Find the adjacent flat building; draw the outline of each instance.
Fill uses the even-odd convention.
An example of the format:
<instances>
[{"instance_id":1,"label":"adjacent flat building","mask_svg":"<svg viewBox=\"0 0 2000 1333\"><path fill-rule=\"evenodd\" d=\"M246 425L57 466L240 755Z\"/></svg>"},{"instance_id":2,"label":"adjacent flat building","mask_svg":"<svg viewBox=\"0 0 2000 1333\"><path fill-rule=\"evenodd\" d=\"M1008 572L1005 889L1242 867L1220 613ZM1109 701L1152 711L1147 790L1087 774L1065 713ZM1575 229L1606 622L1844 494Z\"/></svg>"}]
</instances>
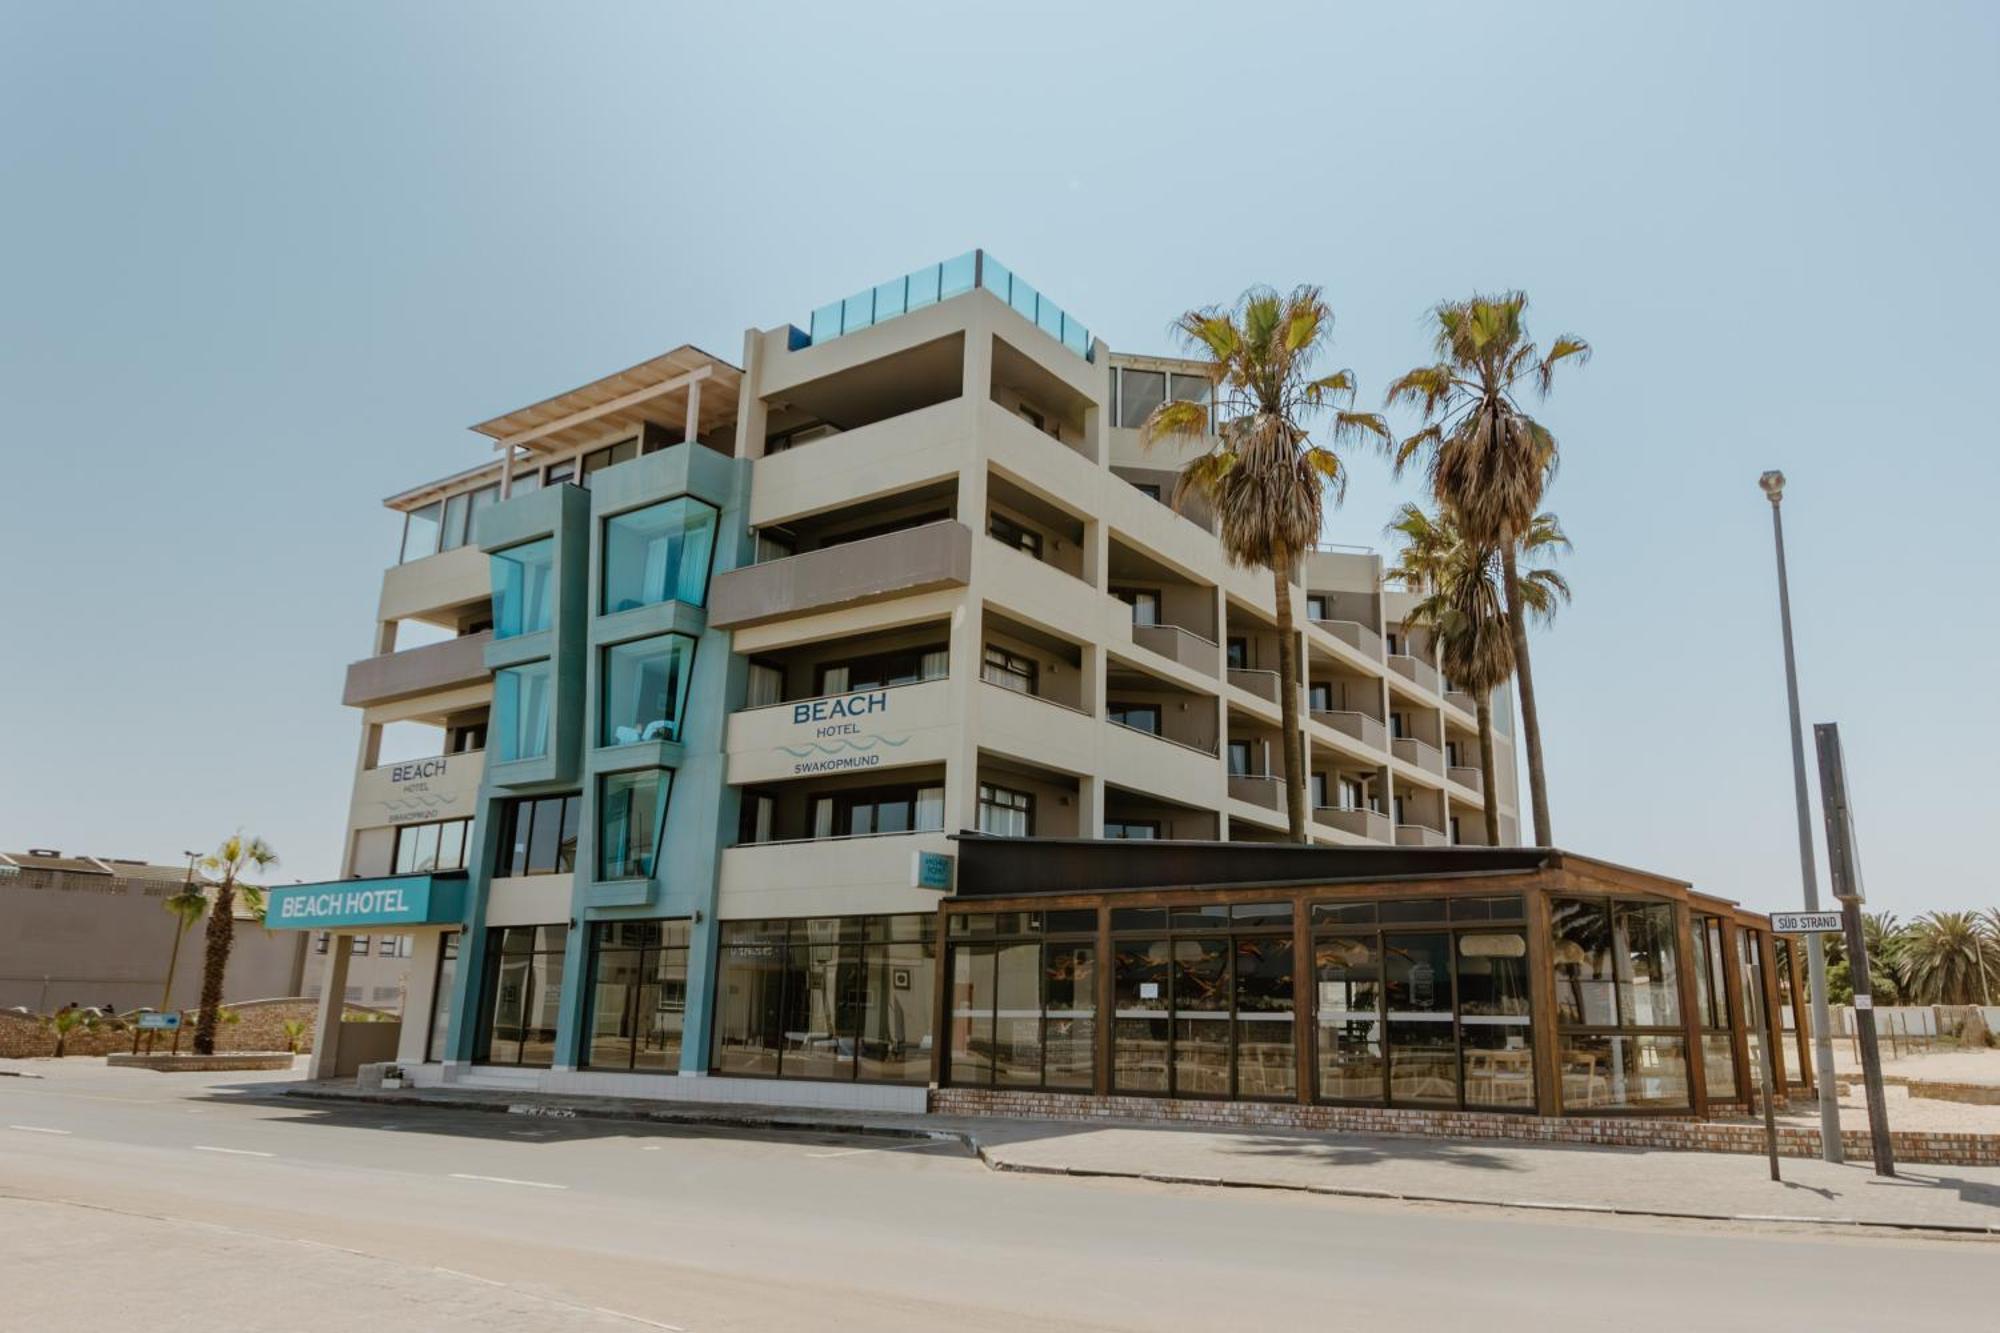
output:
<instances>
[{"instance_id":1,"label":"adjacent flat building","mask_svg":"<svg viewBox=\"0 0 2000 1333\"><path fill-rule=\"evenodd\" d=\"M344 698L363 721L341 881L282 892L272 921L330 937L320 987L340 992L358 962L345 938L409 938L401 1062L419 1080L910 1109L1044 1036L1049 1024L1091 1019L1084 1083L1116 1090L1116 1025L1166 1022L1169 990L1114 992L1108 901L1066 904L1067 959L1045 952L1054 921L997 914L965 928L1018 936L1012 980L978 982L974 952L950 943L964 838L1260 845L1285 838L1276 603L1269 573L1230 565L1200 507L1171 504L1184 454L1143 444L1139 426L1161 401L1209 397L1199 363L1119 353L990 256L974 251L819 308L806 323L747 332L738 364L689 345L477 425L486 461L388 499L406 517L400 559L384 574L370 653L348 669ZM1484 832L1474 701L1448 682L1372 551L1316 550L1288 591L1307 674L1299 699L1314 843L1413 857L1411 874L1477 873ZM1502 844L1518 841L1512 729L1504 694L1496 699ZM1288 1097L1320 1099L1310 1021L1300 1023ZM1331 995L1300 952L1281 984L1307 1008ZM1207 997L1227 1064L1241 1022L1226 987ZM1457 1072L1425 1085L1427 1104L1478 1105ZM429 736L412 758L385 758L385 735ZM1105 988L1051 1000L1084 969ZM958 1017L980 994L985 1026ZM1667 920L1692 921L1685 888ZM1495 1049L1527 1049L1525 1025Z\"/></svg>"}]
</instances>

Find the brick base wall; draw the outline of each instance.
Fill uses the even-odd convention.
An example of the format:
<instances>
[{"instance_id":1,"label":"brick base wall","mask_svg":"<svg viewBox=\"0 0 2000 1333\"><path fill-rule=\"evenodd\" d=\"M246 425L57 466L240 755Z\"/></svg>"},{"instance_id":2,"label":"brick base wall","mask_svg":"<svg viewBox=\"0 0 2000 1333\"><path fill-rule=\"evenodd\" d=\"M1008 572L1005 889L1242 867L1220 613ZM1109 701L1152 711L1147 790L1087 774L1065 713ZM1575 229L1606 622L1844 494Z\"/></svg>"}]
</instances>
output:
<instances>
[{"instance_id":1,"label":"brick base wall","mask_svg":"<svg viewBox=\"0 0 2000 1333\"><path fill-rule=\"evenodd\" d=\"M230 1003L224 1008L240 1016L238 1022L217 1025L218 1052L283 1052L290 1043L284 1032L285 1021L301 1021L306 1027L300 1038L300 1053L311 1051L317 1001L303 998L281 998ZM0 1058L32 1058L53 1056L56 1035L42 1024L40 1016L0 1012ZM73 1031L65 1045L65 1056L99 1056L132 1051L134 1015L125 1015L126 1030ZM197 1011L183 1011L180 1050L190 1051ZM155 1051L171 1050L174 1034L162 1032L154 1040ZM349 1004L344 1014L349 1019L381 1012Z\"/></svg>"},{"instance_id":2,"label":"brick base wall","mask_svg":"<svg viewBox=\"0 0 2000 1333\"><path fill-rule=\"evenodd\" d=\"M1762 1123L1701 1121L1690 1118L1550 1117L1460 1111L1203 1101L955 1088L941 1088L931 1092L931 1112L951 1116L985 1116L1089 1122L1114 1120L1215 1129L1282 1129L1355 1134L1407 1134L1460 1139L1491 1139L1668 1150L1763 1154L1765 1145ZM1898 1161L1935 1165L2000 1166L2000 1135L1895 1131L1890 1136ZM1778 1135L1781 1156L1816 1158L1821 1152L1819 1129L1781 1126ZM1849 1159L1868 1161L1871 1147L1865 1130L1847 1130L1842 1138Z\"/></svg>"}]
</instances>

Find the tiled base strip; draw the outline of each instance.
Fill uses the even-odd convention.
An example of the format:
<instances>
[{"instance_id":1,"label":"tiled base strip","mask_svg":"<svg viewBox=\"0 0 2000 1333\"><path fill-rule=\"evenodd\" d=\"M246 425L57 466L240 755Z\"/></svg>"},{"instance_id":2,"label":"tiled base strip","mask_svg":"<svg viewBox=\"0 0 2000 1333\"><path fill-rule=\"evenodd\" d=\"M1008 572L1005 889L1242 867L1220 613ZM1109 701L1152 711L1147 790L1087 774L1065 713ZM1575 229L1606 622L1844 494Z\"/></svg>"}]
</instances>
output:
<instances>
[{"instance_id":1,"label":"tiled base strip","mask_svg":"<svg viewBox=\"0 0 2000 1333\"><path fill-rule=\"evenodd\" d=\"M1219 1129L1282 1129L1363 1134L1409 1134L1458 1139L1494 1139L1666 1150L1761 1154L1765 1149L1762 1124L1679 1119L1534 1117L1479 1112L1198 1101L1033 1092L943 1088L931 1093L934 1114L1076 1121L1118 1120ZM1898 1161L1915 1165L2000 1166L2000 1135L1892 1131L1891 1140ZM1779 1127L1780 1155L1813 1158L1821 1154L1818 1128ZM1871 1148L1866 1130L1847 1130L1842 1137L1849 1159L1868 1161Z\"/></svg>"}]
</instances>

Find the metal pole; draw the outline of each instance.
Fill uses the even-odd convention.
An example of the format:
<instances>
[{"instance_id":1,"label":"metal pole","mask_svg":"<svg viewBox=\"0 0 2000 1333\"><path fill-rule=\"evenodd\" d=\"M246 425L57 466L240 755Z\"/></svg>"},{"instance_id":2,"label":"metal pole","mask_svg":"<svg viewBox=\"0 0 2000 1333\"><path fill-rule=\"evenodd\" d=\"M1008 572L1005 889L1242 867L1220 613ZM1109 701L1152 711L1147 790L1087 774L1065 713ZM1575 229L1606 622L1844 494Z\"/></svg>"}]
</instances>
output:
<instances>
[{"instance_id":1,"label":"metal pole","mask_svg":"<svg viewBox=\"0 0 2000 1333\"><path fill-rule=\"evenodd\" d=\"M1772 1043L1768 1023L1759 1038L1760 1071L1767 1152L1771 1181L1781 1182L1774 1100L1775 1086L1771 1048Z\"/></svg>"},{"instance_id":2,"label":"metal pole","mask_svg":"<svg viewBox=\"0 0 2000 1333\"><path fill-rule=\"evenodd\" d=\"M1795 794L1797 832L1805 910L1818 911L1820 904L1815 863L1801 719L1781 513L1781 502L1785 480L1781 471L1764 472L1759 483L1770 502L1773 523ZM1834 1061L1824 947L1816 932L1806 939L1813 1035L1824 1161L1837 1164L1844 1161L1837 1088L1834 1079Z\"/></svg>"}]
</instances>

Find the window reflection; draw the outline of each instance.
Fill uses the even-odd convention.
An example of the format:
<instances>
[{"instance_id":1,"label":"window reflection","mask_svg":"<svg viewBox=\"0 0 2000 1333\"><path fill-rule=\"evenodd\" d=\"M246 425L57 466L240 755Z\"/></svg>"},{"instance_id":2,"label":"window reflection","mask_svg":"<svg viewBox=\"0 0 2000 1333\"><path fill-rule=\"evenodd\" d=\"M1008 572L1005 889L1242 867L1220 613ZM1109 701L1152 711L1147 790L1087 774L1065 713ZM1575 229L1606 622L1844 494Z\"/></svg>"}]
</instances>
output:
<instances>
[{"instance_id":1,"label":"window reflection","mask_svg":"<svg viewBox=\"0 0 2000 1333\"><path fill-rule=\"evenodd\" d=\"M604 534L602 611L608 614L675 600L694 606L704 605L713 549L716 514L714 507L685 496L607 519Z\"/></svg>"},{"instance_id":2,"label":"window reflection","mask_svg":"<svg viewBox=\"0 0 2000 1333\"><path fill-rule=\"evenodd\" d=\"M555 546L553 538L545 538L492 553L490 560L495 639L503 639L547 630L552 623Z\"/></svg>"}]
</instances>

